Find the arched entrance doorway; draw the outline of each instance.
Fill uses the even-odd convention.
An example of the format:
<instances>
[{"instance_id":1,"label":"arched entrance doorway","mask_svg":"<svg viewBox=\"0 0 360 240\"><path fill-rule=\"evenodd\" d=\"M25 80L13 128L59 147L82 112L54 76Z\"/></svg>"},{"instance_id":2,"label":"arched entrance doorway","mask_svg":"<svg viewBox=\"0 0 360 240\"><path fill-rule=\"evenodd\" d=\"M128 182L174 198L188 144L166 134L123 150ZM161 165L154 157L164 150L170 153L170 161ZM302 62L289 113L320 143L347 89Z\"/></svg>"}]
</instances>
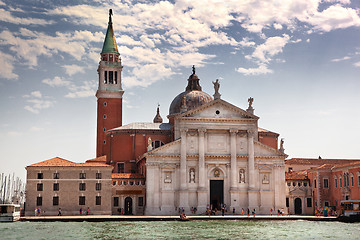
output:
<instances>
[{"instance_id":1,"label":"arched entrance doorway","mask_svg":"<svg viewBox=\"0 0 360 240\"><path fill-rule=\"evenodd\" d=\"M298 215L302 214L302 203L300 198L296 198L294 201L295 210L295 214Z\"/></svg>"},{"instance_id":2,"label":"arched entrance doorway","mask_svg":"<svg viewBox=\"0 0 360 240\"><path fill-rule=\"evenodd\" d=\"M224 189L223 191L224 181L222 180L210 180L210 203L212 206L212 210L216 209L219 210L221 209L221 204L225 203L224 202Z\"/></svg>"},{"instance_id":3,"label":"arched entrance doorway","mask_svg":"<svg viewBox=\"0 0 360 240\"><path fill-rule=\"evenodd\" d=\"M124 214L126 215L130 215L134 214L132 212L132 198L130 197L126 197L125 199Z\"/></svg>"}]
</instances>

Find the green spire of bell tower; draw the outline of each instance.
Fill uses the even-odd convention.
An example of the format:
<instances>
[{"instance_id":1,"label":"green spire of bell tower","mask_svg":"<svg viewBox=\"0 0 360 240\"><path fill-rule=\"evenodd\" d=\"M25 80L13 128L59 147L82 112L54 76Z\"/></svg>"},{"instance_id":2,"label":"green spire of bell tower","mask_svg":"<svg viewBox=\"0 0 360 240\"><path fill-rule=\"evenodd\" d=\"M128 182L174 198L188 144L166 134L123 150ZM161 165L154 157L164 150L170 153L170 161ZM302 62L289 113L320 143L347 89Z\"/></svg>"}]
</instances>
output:
<instances>
[{"instance_id":1,"label":"green spire of bell tower","mask_svg":"<svg viewBox=\"0 0 360 240\"><path fill-rule=\"evenodd\" d=\"M108 26L107 30L106 35L101 53L117 53L119 54L118 50L114 33L112 23L112 17L113 13L111 8L109 11L109 19Z\"/></svg>"}]
</instances>

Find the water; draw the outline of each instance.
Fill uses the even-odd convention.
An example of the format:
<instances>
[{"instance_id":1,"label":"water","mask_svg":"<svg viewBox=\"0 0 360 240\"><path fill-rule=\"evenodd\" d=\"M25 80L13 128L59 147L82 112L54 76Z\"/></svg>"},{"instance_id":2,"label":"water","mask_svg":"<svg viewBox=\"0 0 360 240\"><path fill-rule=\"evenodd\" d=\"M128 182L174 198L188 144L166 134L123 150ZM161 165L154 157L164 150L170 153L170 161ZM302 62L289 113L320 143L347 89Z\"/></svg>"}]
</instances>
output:
<instances>
[{"instance_id":1,"label":"water","mask_svg":"<svg viewBox=\"0 0 360 240\"><path fill-rule=\"evenodd\" d=\"M0 239L102 239L190 239L344 239L348 240L353 239L360 239L360 223L352 224L333 222L290 221L223 221L195 221L183 222L173 221L151 222L43 222L26 222L4 223L0 223Z\"/></svg>"}]
</instances>

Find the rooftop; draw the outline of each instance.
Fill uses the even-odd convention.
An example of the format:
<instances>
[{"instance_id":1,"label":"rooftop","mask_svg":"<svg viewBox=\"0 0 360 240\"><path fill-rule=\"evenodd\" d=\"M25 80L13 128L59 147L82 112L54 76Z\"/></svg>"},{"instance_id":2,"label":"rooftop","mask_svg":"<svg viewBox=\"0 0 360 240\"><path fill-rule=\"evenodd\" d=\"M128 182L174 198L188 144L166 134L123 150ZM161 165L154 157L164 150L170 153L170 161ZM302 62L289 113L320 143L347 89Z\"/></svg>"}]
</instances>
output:
<instances>
[{"instance_id":1,"label":"rooftop","mask_svg":"<svg viewBox=\"0 0 360 240\"><path fill-rule=\"evenodd\" d=\"M360 161L359 159L335 159L309 158L293 158L285 160L285 163L288 165L315 165L320 166L326 164L344 164L353 162L358 161Z\"/></svg>"},{"instance_id":2,"label":"rooftop","mask_svg":"<svg viewBox=\"0 0 360 240\"><path fill-rule=\"evenodd\" d=\"M141 179L146 178L142 175L137 173L112 173L112 179L136 179L143 178Z\"/></svg>"},{"instance_id":3,"label":"rooftop","mask_svg":"<svg viewBox=\"0 0 360 240\"><path fill-rule=\"evenodd\" d=\"M57 157L37 163L27 166L28 167L113 167L111 166L101 162L93 162L77 163Z\"/></svg>"},{"instance_id":4,"label":"rooftop","mask_svg":"<svg viewBox=\"0 0 360 240\"><path fill-rule=\"evenodd\" d=\"M158 123L140 122L134 122L136 123L132 123L116 128L111 129L108 131L126 130L166 130L171 130L172 126L170 123Z\"/></svg>"}]
</instances>

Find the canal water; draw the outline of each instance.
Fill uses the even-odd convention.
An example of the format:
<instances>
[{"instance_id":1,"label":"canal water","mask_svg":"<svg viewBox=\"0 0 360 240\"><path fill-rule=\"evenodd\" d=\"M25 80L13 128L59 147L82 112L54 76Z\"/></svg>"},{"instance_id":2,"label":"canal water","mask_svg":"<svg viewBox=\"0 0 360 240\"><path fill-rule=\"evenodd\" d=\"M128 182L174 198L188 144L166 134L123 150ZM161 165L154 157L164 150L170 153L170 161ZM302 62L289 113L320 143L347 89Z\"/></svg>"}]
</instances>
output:
<instances>
[{"instance_id":1,"label":"canal water","mask_svg":"<svg viewBox=\"0 0 360 240\"><path fill-rule=\"evenodd\" d=\"M26 222L0 223L0 239L103 239L107 239L111 240L116 239L343 239L347 240L354 239L360 239L360 223L350 224L346 223L332 222L292 221L234 221L223 220L219 221L197 221L181 222L177 221L135 222Z\"/></svg>"}]
</instances>

